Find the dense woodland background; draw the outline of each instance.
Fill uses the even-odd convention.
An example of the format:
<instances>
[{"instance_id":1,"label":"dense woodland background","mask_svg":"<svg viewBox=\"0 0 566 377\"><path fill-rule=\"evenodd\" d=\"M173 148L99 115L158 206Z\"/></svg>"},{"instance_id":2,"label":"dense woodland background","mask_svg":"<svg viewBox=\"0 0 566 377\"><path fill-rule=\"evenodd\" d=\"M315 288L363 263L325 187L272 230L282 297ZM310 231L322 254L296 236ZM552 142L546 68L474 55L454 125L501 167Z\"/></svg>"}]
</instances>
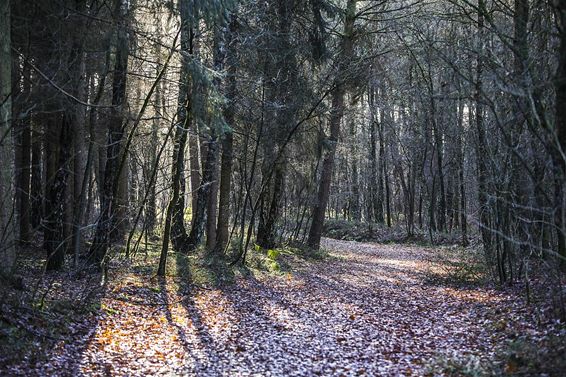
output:
<instances>
[{"instance_id":1,"label":"dense woodland background","mask_svg":"<svg viewBox=\"0 0 566 377\"><path fill-rule=\"evenodd\" d=\"M558 312L564 317L564 274L566 262L566 2L551 0L264 0L48 0L0 0L0 245L2 280L17 281L22 250L42 248L45 270L107 269L112 258L140 256L150 243L159 249L158 275L166 275L168 251L190 254L200 250L222 265L244 264L249 250L273 250L289 245L317 251L324 235L346 234L360 240L458 244L482 255L492 282L502 285L520 284L528 293L533 279L548 289Z\"/></svg>"}]
</instances>

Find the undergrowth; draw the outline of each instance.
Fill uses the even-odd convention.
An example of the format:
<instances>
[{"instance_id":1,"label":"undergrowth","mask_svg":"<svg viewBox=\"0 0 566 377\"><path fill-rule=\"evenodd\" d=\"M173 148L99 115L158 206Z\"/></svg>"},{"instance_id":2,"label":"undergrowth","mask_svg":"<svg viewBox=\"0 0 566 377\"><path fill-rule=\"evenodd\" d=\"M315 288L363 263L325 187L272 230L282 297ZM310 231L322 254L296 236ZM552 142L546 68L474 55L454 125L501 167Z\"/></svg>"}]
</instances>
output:
<instances>
[{"instance_id":1,"label":"undergrowth","mask_svg":"<svg viewBox=\"0 0 566 377\"><path fill-rule=\"evenodd\" d=\"M444 376L457 377L461 376L472 377L485 377L494 375L496 370L491 363L486 363L485 361L474 355L458 355L454 353L446 353L437 356L429 362L426 368L425 375L428 377Z\"/></svg>"},{"instance_id":2,"label":"undergrowth","mask_svg":"<svg viewBox=\"0 0 566 377\"><path fill-rule=\"evenodd\" d=\"M331 219L327 219L324 224L323 235L330 238L349 241L386 243L409 244L424 246L437 245L448 245L459 244L461 241L461 235L459 231L454 231L450 233L442 232L433 232L432 237L426 229L421 229L415 228L412 235L408 237L406 227L398 223L388 227L384 224L366 222Z\"/></svg>"},{"instance_id":3,"label":"undergrowth","mask_svg":"<svg viewBox=\"0 0 566 377\"><path fill-rule=\"evenodd\" d=\"M563 329L561 334L552 334L540 338L536 338L525 335L521 335L495 351L495 356L491 361L482 360L474 355L459 355L448 352L439 354L427 363L426 376L461 376L476 377L499 376L541 376L558 377L563 376L566 369L566 343L564 339L566 329Z\"/></svg>"},{"instance_id":4,"label":"undergrowth","mask_svg":"<svg viewBox=\"0 0 566 377\"><path fill-rule=\"evenodd\" d=\"M433 283L451 286L480 286L486 284L489 280L489 270L482 252L476 248L472 247L451 246L449 247L438 247L435 251L433 258L433 263L434 269L432 268L428 271L427 280L429 283Z\"/></svg>"},{"instance_id":5,"label":"undergrowth","mask_svg":"<svg viewBox=\"0 0 566 377\"><path fill-rule=\"evenodd\" d=\"M281 274L292 270L292 265L294 260L299 259L315 261L328 258L328 252L323 249L315 250L299 245L291 245L287 244L274 249L264 249L257 245L253 245L255 247L247 252L246 265L252 268L270 273Z\"/></svg>"}]
</instances>

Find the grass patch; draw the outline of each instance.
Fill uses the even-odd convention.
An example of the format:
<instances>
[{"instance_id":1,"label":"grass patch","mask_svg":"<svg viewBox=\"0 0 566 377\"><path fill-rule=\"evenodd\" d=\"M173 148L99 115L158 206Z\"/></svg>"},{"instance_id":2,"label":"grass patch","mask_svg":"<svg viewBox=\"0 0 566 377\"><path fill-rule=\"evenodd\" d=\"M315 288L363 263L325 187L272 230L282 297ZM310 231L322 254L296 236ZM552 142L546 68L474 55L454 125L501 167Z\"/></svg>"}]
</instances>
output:
<instances>
[{"instance_id":1,"label":"grass patch","mask_svg":"<svg viewBox=\"0 0 566 377\"><path fill-rule=\"evenodd\" d=\"M200 249L193 254L186 255L181 253L173 252L168 260L167 271L167 275L176 278L183 283L206 287L218 287L228 285L234 283L234 270L223 255L211 255Z\"/></svg>"},{"instance_id":2,"label":"grass patch","mask_svg":"<svg viewBox=\"0 0 566 377\"><path fill-rule=\"evenodd\" d=\"M466 248L458 246L452 246L450 247L441 247L435 250L435 255L433 259L434 265L434 269L429 270L427 274L427 279L429 283L433 283L459 287L464 286L480 286L486 284L489 279L489 269L485 262L483 254L476 248Z\"/></svg>"},{"instance_id":3,"label":"grass patch","mask_svg":"<svg viewBox=\"0 0 566 377\"><path fill-rule=\"evenodd\" d=\"M246 259L246 263L250 268L265 272L272 274L282 275L293 270L293 265L297 263L297 259L301 259L305 261L321 261L330 258L329 252L324 249L315 250L301 245L293 245L287 244L275 249L263 249L256 245L252 249L248 251L248 255Z\"/></svg>"}]
</instances>

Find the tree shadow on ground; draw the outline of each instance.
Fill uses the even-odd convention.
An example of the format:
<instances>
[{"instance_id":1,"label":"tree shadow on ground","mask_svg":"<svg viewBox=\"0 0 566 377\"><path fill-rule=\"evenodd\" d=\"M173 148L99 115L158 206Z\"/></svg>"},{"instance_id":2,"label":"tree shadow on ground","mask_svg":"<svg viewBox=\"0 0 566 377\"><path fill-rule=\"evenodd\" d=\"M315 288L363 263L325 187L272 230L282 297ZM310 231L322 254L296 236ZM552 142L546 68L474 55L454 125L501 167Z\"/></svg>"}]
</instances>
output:
<instances>
[{"instance_id":1,"label":"tree shadow on ground","mask_svg":"<svg viewBox=\"0 0 566 377\"><path fill-rule=\"evenodd\" d=\"M102 275L98 272L87 268L48 272L44 271L45 256L42 249L35 247L23 248L19 256L18 271L23 278L19 287L2 287L0 310L0 375L19 375L36 374L51 375L63 370L72 375L81 375L81 364L86 349L99 325L99 313L101 309L101 301L106 293L106 285L100 285ZM73 352L74 358L62 358L58 356L68 352ZM72 265L72 261L67 257L66 266Z\"/></svg>"},{"instance_id":2,"label":"tree shadow on ground","mask_svg":"<svg viewBox=\"0 0 566 377\"><path fill-rule=\"evenodd\" d=\"M218 265L213 263L196 263L187 256L180 253L175 253L175 263L177 275L177 289L173 292L164 278L159 280L161 295L164 303L163 308L164 314L170 326L174 328L183 347L193 365L185 365L187 371L198 372L208 370L219 360L221 351L215 341L214 336L209 332L206 320L194 299L196 294L202 289L210 289L201 287L194 282L203 280L208 282L213 286L221 286L224 282L226 277L224 271L220 270ZM180 304L184 310L190 327L187 328L176 322L171 311L171 304L169 295L176 298L176 303ZM202 354L194 351L201 350Z\"/></svg>"}]
</instances>

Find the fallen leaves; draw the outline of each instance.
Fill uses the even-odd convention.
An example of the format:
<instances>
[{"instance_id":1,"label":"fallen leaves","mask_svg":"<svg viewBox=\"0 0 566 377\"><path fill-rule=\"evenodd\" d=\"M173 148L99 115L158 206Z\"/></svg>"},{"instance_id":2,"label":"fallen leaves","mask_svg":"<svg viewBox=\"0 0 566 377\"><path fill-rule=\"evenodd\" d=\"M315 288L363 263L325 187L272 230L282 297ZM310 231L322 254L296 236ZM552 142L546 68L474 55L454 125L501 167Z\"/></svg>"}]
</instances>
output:
<instances>
[{"instance_id":1,"label":"fallen leaves","mask_svg":"<svg viewBox=\"0 0 566 377\"><path fill-rule=\"evenodd\" d=\"M516 296L485 288L459 289L426 283L426 274L430 269L431 249L401 246L325 240L324 247L331 251L331 259L314 263L282 255L293 266L293 273L243 278L223 289L183 287L172 278L148 282L133 272L110 284L102 300L97 316L91 318L92 329L88 333L73 332L68 342L50 350L50 363L35 366L34 374L65 375L208 375L213 376L282 375L385 376L438 374L449 370L472 371L495 361L496 350L517 333L539 336L545 331L536 326ZM501 367L511 374L519 367L508 362ZM11 369L11 374L24 369Z\"/></svg>"}]
</instances>

